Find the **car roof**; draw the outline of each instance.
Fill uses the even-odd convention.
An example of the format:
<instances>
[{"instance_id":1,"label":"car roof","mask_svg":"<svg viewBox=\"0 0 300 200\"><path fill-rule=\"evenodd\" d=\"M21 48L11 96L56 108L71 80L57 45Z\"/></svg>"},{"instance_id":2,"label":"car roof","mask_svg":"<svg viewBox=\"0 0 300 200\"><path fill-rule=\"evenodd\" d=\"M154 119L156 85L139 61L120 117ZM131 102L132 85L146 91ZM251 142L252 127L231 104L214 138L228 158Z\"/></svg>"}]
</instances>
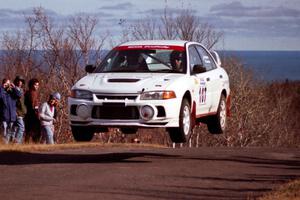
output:
<instances>
[{"instance_id":1,"label":"car roof","mask_svg":"<svg viewBox=\"0 0 300 200\"><path fill-rule=\"evenodd\" d=\"M118 46L123 46L140 45L167 45L176 46L180 46L184 47L185 45L188 41L180 40L142 40L138 41L134 41L126 42Z\"/></svg>"}]
</instances>

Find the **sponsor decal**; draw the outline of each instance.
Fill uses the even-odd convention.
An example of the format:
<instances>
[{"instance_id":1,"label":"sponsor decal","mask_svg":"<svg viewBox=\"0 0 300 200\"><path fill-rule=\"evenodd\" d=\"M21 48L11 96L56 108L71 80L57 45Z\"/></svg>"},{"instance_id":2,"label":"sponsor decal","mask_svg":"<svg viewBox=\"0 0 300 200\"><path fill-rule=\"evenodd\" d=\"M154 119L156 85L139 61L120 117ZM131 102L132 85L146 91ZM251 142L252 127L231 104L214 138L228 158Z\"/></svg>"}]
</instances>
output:
<instances>
[{"instance_id":1,"label":"sponsor decal","mask_svg":"<svg viewBox=\"0 0 300 200\"><path fill-rule=\"evenodd\" d=\"M208 64L212 63L211 62L208 56L203 56L204 62Z\"/></svg>"},{"instance_id":2,"label":"sponsor decal","mask_svg":"<svg viewBox=\"0 0 300 200\"><path fill-rule=\"evenodd\" d=\"M200 79L200 83L199 94L199 104L205 104L206 102L206 91L207 93L206 82L203 80L205 79Z\"/></svg>"},{"instance_id":3,"label":"sponsor decal","mask_svg":"<svg viewBox=\"0 0 300 200\"><path fill-rule=\"evenodd\" d=\"M168 45L130 45L128 46L119 46L114 49L119 50L130 50L147 49L159 49L164 50L162 49L168 50L172 50L183 51L186 49L182 46Z\"/></svg>"}]
</instances>

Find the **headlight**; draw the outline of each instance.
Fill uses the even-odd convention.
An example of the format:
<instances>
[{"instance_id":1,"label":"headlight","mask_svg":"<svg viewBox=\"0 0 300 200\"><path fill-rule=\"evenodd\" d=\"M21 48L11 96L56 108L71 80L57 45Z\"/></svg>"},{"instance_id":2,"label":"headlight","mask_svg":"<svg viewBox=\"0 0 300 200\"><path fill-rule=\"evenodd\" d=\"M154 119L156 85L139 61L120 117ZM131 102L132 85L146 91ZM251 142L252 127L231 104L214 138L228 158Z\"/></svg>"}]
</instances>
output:
<instances>
[{"instance_id":1,"label":"headlight","mask_svg":"<svg viewBox=\"0 0 300 200\"><path fill-rule=\"evenodd\" d=\"M153 91L149 92L146 92L142 93L140 99L143 100L164 100L169 99L176 98L176 95L174 91Z\"/></svg>"},{"instance_id":2,"label":"headlight","mask_svg":"<svg viewBox=\"0 0 300 200\"><path fill-rule=\"evenodd\" d=\"M87 99L91 100L93 99L92 92L84 90L72 90L71 92L71 96L72 98L83 99Z\"/></svg>"}]
</instances>

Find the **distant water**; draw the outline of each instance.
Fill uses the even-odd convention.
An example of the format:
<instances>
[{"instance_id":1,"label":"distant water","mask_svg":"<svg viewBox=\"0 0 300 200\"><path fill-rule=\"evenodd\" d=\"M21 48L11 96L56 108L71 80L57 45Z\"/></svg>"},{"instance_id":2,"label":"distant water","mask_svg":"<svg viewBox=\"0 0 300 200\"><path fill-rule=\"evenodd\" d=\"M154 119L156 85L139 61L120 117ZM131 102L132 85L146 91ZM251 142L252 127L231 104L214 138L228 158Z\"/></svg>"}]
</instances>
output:
<instances>
[{"instance_id":1,"label":"distant water","mask_svg":"<svg viewBox=\"0 0 300 200\"><path fill-rule=\"evenodd\" d=\"M239 58L244 65L248 68L253 69L257 76L263 79L268 81L283 80L300 80L300 51L220 51L220 56L233 56Z\"/></svg>"},{"instance_id":2,"label":"distant water","mask_svg":"<svg viewBox=\"0 0 300 200\"><path fill-rule=\"evenodd\" d=\"M261 78L268 81L275 81L280 80L278 81L292 80L296 80L300 81L300 51L218 51L221 57L226 57L233 56L240 59L240 61L246 66L244 67L252 69L256 74L258 78ZM91 50L91 63L95 63L95 59L93 56L95 53ZM42 59L40 51L37 51L35 56ZM6 50L0 50L0 56L4 54ZM107 54L108 50L103 50L102 55ZM83 61L82 66L84 67ZM1 68L1 62L0 65Z\"/></svg>"}]
</instances>

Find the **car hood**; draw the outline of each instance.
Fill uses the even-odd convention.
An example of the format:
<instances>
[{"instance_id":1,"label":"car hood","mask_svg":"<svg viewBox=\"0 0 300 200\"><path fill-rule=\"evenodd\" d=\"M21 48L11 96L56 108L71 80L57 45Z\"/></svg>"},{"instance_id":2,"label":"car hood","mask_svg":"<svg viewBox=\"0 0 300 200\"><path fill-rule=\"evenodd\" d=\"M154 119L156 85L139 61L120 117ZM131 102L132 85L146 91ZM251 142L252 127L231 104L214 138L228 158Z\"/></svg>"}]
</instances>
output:
<instances>
[{"instance_id":1,"label":"car hood","mask_svg":"<svg viewBox=\"0 0 300 200\"><path fill-rule=\"evenodd\" d=\"M73 89L89 90L95 93L139 93L143 91L171 90L172 83L173 83L178 79L185 76L184 74L180 74L152 73L147 74L141 73L93 73L87 75L81 79L74 85Z\"/></svg>"}]
</instances>

